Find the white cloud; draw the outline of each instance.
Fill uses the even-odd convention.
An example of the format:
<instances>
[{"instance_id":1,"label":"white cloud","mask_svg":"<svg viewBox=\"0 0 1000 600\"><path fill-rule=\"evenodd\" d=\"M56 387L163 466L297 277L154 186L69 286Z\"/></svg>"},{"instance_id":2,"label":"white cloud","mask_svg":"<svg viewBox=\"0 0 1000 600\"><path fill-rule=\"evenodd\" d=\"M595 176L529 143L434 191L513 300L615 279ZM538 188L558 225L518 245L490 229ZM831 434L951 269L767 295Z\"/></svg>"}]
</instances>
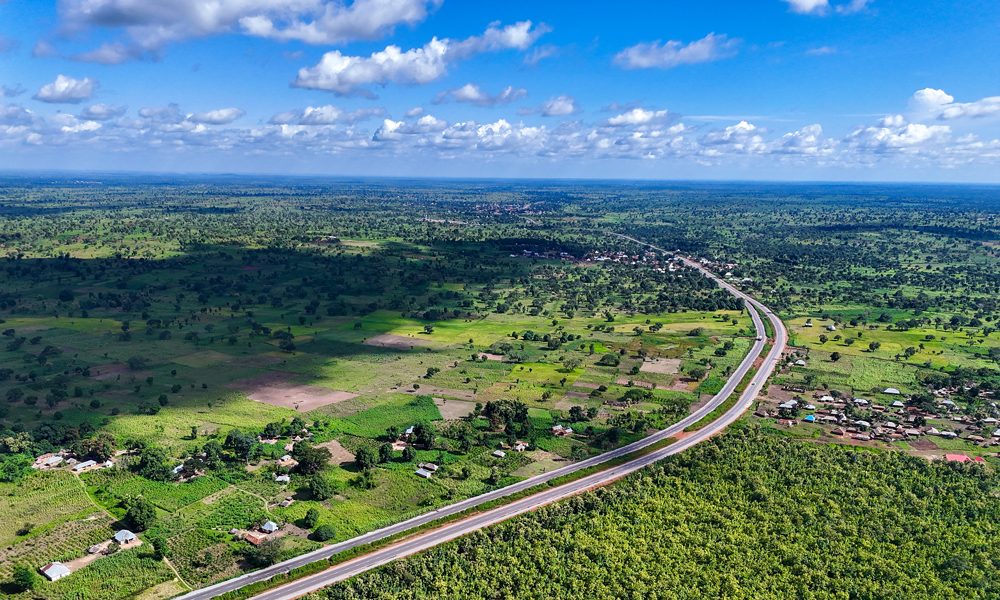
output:
<instances>
[{"instance_id":1,"label":"white cloud","mask_svg":"<svg viewBox=\"0 0 1000 600\"><path fill-rule=\"evenodd\" d=\"M810 49L805 52L808 55L829 55L837 53L837 48L830 46L823 46L811 49Z\"/></svg>"},{"instance_id":2,"label":"white cloud","mask_svg":"<svg viewBox=\"0 0 1000 600\"><path fill-rule=\"evenodd\" d=\"M108 120L122 115L126 112L127 106L117 107L100 103L86 108L81 111L79 118L87 120L98 121Z\"/></svg>"},{"instance_id":3,"label":"white cloud","mask_svg":"<svg viewBox=\"0 0 1000 600\"><path fill-rule=\"evenodd\" d=\"M914 93L911 99L911 103L921 107L937 107L943 105L952 103L955 99L940 89L925 88Z\"/></svg>"},{"instance_id":4,"label":"white cloud","mask_svg":"<svg viewBox=\"0 0 1000 600\"><path fill-rule=\"evenodd\" d=\"M412 118L420 116L424 113L424 108L419 106L411 109L406 112L405 115L408 118Z\"/></svg>"},{"instance_id":5,"label":"white cloud","mask_svg":"<svg viewBox=\"0 0 1000 600\"><path fill-rule=\"evenodd\" d=\"M536 48L524 58L524 64L534 67L542 60L546 58L558 56L559 54L559 47L550 44L549 44Z\"/></svg>"},{"instance_id":6,"label":"white cloud","mask_svg":"<svg viewBox=\"0 0 1000 600\"><path fill-rule=\"evenodd\" d=\"M613 127L644 125L667 122L675 119L679 115L673 115L667 110L655 111L638 108L633 108L631 110L607 119L606 124Z\"/></svg>"},{"instance_id":7,"label":"white cloud","mask_svg":"<svg viewBox=\"0 0 1000 600\"><path fill-rule=\"evenodd\" d=\"M186 120L195 123L218 125L228 124L245 115L245 111L238 108L230 108L220 109L204 112L193 113L188 115Z\"/></svg>"},{"instance_id":8,"label":"white cloud","mask_svg":"<svg viewBox=\"0 0 1000 600\"><path fill-rule=\"evenodd\" d=\"M471 120L452 124L431 115L411 113L411 121L393 120L380 107L350 111L334 106L309 107L276 114L268 124L208 126L174 104L142 108L136 114L98 120L113 111L92 107L75 116L63 113L41 116L16 105L0 103L0 152L11 154L30 151L49 152L51 147L86 148L101 157L123 152L169 153L180 156L239 159L251 155L300 157L347 156L375 162L405 157L433 164L434 160L488 161L502 155L509 161L544 161L629 160L659 160L674 165L725 165L749 168L789 165L806 168L832 167L869 167L881 164L923 169L975 164L994 169L1000 162L1000 141L984 135L983 121L976 122L976 132L951 130L964 124L956 117L948 123L915 121L912 113L888 115L838 138L828 137L819 123L777 132L760 127L750 119L715 118L725 124L715 130L663 110L617 105L619 110L592 123L573 117L552 119L551 125L533 126L504 117L483 124ZM935 108L926 118L935 119L948 108L965 107L939 91L917 95ZM363 119L372 116L383 117L366 129Z\"/></svg>"},{"instance_id":9,"label":"white cloud","mask_svg":"<svg viewBox=\"0 0 1000 600\"><path fill-rule=\"evenodd\" d=\"M90 51L69 56L69 59L80 62L90 62L107 65L117 65L132 60L141 58L142 54L142 50L135 46L127 46L119 42L105 43L95 49Z\"/></svg>"},{"instance_id":10,"label":"white cloud","mask_svg":"<svg viewBox=\"0 0 1000 600\"><path fill-rule=\"evenodd\" d=\"M540 105L539 110L543 116L549 117L558 116L566 116L581 113L582 109L579 105L577 100L570 96L564 94L557 97L553 97Z\"/></svg>"},{"instance_id":11,"label":"white cloud","mask_svg":"<svg viewBox=\"0 0 1000 600\"><path fill-rule=\"evenodd\" d=\"M704 146L709 147L709 153L716 154L719 150L710 147L717 146L725 146L729 152L747 153L760 151L766 148L762 134L766 132L745 121L741 121L737 124L724 129L710 132L702 136L700 143Z\"/></svg>"},{"instance_id":12,"label":"white cloud","mask_svg":"<svg viewBox=\"0 0 1000 600\"><path fill-rule=\"evenodd\" d=\"M500 51L506 49L525 49L549 29L543 23L533 28L529 20L501 28L496 24L491 24L483 34L460 41L434 38L422 47L404 51L396 45L387 46L384 50L372 53L369 57L344 55L337 50L326 53L315 66L301 69L292 84L296 87L326 90L342 95L357 93L372 95L361 87L372 84L384 85L390 82L402 85L417 85L429 83L444 76L451 64L479 53Z\"/></svg>"},{"instance_id":13,"label":"white cloud","mask_svg":"<svg viewBox=\"0 0 1000 600\"><path fill-rule=\"evenodd\" d=\"M944 105L942 110L937 118L943 120L962 118L980 118L1000 114L1000 96L995 96L982 99L978 101L969 103L952 103Z\"/></svg>"},{"instance_id":14,"label":"white cloud","mask_svg":"<svg viewBox=\"0 0 1000 600\"><path fill-rule=\"evenodd\" d=\"M307 107L296 116L299 125L312 125L353 124L377 116L383 116L387 114L386 110L380 107L364 108L349 112L332 105L317 107Z\"/></svg>"},{"instance_id":15,"label":"white cloud","mask_svg":"<svg viewBox=\"0 0 1000 600\"><path fill-rule=\"evenodd\" d=\"M486 107L509 104L527 97L527 90L522 88L516 88L508 86L495 95L491 95L475 84L469 83L461 87L442 91L436 96L434 103L438 104L447 102L450 97L456 102L469 103L478 106Z\"/></svg>"},{"instance_id":16,"label":"white cloud","mask_svg":"<svg viewBox=\"0 0 1000 600\"><path fill-rule=\"evenodd\" d=\"M655 68L668 69L684 64L692 64L715 61L735 55L738 40L729 40L725 34L717 35L710 33L704 38L691 42L686 45L679 41L671 40L661 44L660 40L650 43L641 43L619 52L613 60L614 64L626 69L636 69Z\"/></svg>"},{"instance_id":17,"label":"white cloud","mask_svg":"<svg viewBox=\"0 0 1000 600\"><path fill-rule=\"evenodd\" d=\"M898 114L894 115L889 115L879 120L878 125L880 127L894 127L898 128L907 124L907 122L903 115Z\"/></svg>"},{"instance_id":18,"label":"white cloud","mask_svg":"<svg viewBox=\"0 0 1000 600\"><path fill-rule=\"evenodd\" d=\"M58 5L62 28L68 31L84 30L91 27L124 29L126 37L122 40L105 44L93 51L73 56L77 60L115 64L151 53L157 56L170 42L235 32L282 41L296 40L312 44L330 45L356 40L373 40L392 33L395 26L402 24L413 25L425 20L429 11L441 5L441 0L355 0L349 4L344 0L159 0L155 1L123 0L62 0Z\"/></svg>"},{"instance_id":19,"label":"white cloud","mask_svg":"<svg viewBox=\"0 0 1000 600\"><path fill-rule=\"evenodd\" d=\"M788 3L791 11L800 14L824 14L830 7L828 0L782 0Z\"/></svg>"},{"instance_id":20,"label":"white cloud","mask_svg":"<svg viewBox=\"0 0 1000 600\"><path fill-rule=\"evenodd\" d=\"M848 15L860 12L867 8L868 3L872 0L853 0L847 4L843 4L836 6L836 11L841 14Z\"/></svg>"},{"instance_id":21,"label":"white cloud","mask_svg":"<svg viewBox=\"0 0 1000 600\"><path fill-rule=\"evenodd\" d=\"M31 111L20 106L7 104L0 104L0 125L9 126L14 126L29 125L37 120L37 116Z\"/></svg>"},{"instance_id":22,"label":"white cloud","mask_svg":"<svg viewBox=\"0 0 1000 600\"><path fill-rule=\"evenodd\" d=\"M416 123L410 124L400 121L393 121L390 119L385 119L382 125L375 133L372 138L373 141L390 142L402 140L406 136L441 132L448 128L448 122L436 118L431 115L425 115L419 119Z\"/></svg>"},{"instance_id":23,"label":"white cloud","mask_svg":"<svg viewBox=\"0 0 1000 600\"><path fill-rule=\"evenodd\" d=\"M899 127L883 126L862 127L857 129L846 137L845 141L853 147L881 153L886 152L910 152L923 146L940 145L950 140L952 129L948 126L929 126L918 123L911 123Z\"/></svg>"},{"instance_id":24,"label":"white cloud","mask_svg":"<svg viewBox=\"0 0 1000 600\"><path fill-rule=\"evenodd\" d=\"M172 103L167 105L158 107L148 107L141 109L138 113L140 117L160 122L175 122L180 120L180 110L177 104Z\"/></svg>"},{"instance_id":25,"label":"white cloud","mask_svg":"<svg viewBox=\"0 0 1000 600\"><path fill-rule=\"evenodd\" d=\"M87 78L79 80L59 74L54 82L44 85L33 98L48 103L78 103L90 99L100 85L98 81Z\"/></svg>"}]
</instances>

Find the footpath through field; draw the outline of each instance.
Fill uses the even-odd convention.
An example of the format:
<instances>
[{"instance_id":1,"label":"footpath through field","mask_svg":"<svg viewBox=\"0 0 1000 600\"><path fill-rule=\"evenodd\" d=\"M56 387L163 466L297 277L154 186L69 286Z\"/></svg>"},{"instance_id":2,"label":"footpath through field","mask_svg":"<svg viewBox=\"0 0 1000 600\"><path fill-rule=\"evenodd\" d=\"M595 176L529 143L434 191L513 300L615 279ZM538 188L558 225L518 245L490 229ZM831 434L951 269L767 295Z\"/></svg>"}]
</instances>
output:
<instances>
[{"instance_id":1,"label":"footpath through field","mask_svg":"<svg viewBox=\"0 0 1000 600\"><path fill-rule=\"evenodd\" d=\"M687 427L696 424L726 402L752 368L766 344L765 326L759 313L766 315L775 333L772 348L735 404L717 419L668 446L582 478L546 489L518 500L418 534L399 542L259 594L252 600L289 600L349 578L402 557L421 551L544 505L613 481L671 455L682 451L722 431L748 409L777 365L787 342L787 333L781 321L766 307L691 261L684 262L715 281L724 289L745 301L758 335L753 347L719 392L709 402L681 421L644 439L600 455L418 516L401 522L199 590L180 596L178 600L206 600L276 576L317 561L326 560L344 551L399 535L484 504L523 492L552 480L612 461L681 434ZM657 250L661 249L620 234L612 234Z\"/></svg>"}]
</instances>

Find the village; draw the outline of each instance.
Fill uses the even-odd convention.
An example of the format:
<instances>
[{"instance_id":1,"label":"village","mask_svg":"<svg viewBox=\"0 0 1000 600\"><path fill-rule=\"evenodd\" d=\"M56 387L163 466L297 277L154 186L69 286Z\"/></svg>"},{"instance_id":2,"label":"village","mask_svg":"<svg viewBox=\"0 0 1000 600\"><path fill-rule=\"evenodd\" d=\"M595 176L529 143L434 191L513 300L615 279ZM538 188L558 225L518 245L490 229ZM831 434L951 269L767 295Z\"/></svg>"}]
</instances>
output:
<instances>
[{"instance_id":1,"label":"village","mask_svg":"<svg viewBox=\"0 0 1000 600\"><path fill-rule=\"evenodd\" d=\"M924 404L912 406L912 399L893 387L884 388L872 398L845 395L832 390L809 392L802 387L772 385L767 396L760 398L753 413L754 417L767 420L779 428L803 433L803 438L814 436L818 429L824 437L838 442L865 445L904 443L929 459L941 459L951 462L983 461L981 454L1000 445L1000 420L993 416L975 416L964 414L961 407L949 397L957 390L948 388L932 390L937 404L932 411ZM806 367L806 360L792 356L786 357L788 367ZM961 449L963 442L974 455L944 451ZM991 403L993 414L997 412L997 403ZM930 438L942 441L936 444Z\"/></svg>"}]
</instances>

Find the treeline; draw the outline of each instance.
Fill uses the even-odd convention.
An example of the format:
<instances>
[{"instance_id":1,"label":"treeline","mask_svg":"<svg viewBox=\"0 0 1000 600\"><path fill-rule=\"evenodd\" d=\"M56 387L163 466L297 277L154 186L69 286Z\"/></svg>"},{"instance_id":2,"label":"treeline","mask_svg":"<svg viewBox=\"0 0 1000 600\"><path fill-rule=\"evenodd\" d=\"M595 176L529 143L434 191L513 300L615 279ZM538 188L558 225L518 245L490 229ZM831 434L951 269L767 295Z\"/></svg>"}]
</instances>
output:
<instances>
[{"instance_id":1,"label":"treeline","mask_svg":"<svg viewBox=\"0 0 1000 600\"><path fill-rule=\"evenodd\" d=\"M994 543L1000 524L997 474L986 466L931 462L903 454L840 446L820 446L767 437L748 427L716 438L633 475L614 487L601 489L552 505L324 590L316 595L325 599L489 598L527 600L536 598L743 599L985 599L1000 596L1000 585L994 577L1000 562Z\"/></svg>"}]
</instances>

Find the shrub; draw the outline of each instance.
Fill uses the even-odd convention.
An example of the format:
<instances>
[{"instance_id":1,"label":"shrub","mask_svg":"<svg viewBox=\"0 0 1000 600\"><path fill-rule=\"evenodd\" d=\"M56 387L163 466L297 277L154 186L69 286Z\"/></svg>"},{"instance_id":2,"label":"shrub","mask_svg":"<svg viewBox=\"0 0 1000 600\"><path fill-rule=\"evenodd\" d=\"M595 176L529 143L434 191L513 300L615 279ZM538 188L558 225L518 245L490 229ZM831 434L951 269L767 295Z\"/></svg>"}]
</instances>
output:
<instances>
[{"instance_id":1,"label":"shrub","mask_svg":"<svg viewBox=\"0 0 1000 600\"><path fill-rule=\"evenodd\" d=\"M331 525L323 525L317 528L314 533L315 538L319 541L327 541L336 537L336 532L335 528Z\"/></svg>"}]
</instances>

